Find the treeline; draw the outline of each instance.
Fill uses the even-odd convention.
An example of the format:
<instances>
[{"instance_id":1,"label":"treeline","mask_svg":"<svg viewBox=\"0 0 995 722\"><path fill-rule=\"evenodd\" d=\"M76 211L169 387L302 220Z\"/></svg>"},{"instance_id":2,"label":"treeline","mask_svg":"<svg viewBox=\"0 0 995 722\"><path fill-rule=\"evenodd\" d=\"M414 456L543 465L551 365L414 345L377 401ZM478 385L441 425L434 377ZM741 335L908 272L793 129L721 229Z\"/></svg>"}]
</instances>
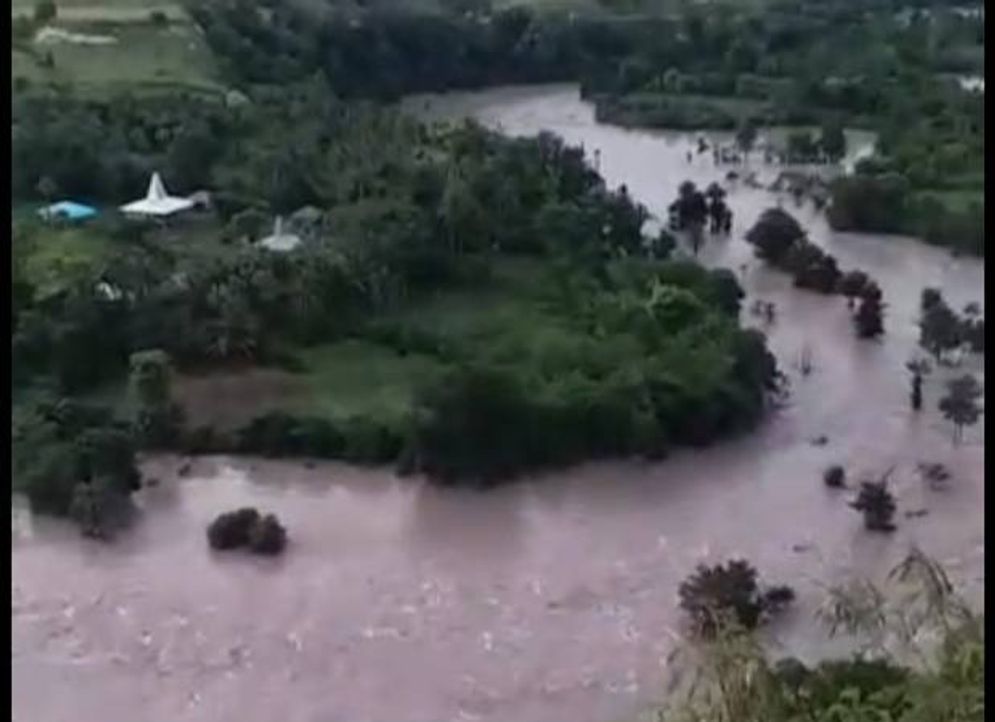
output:
<instances>
[{"instance_id":1,"label":"treeline","mask_svg":"<svg viewBox=\"0 0 995 722\"><path fill-rule=\"evenodd\" d=\"M486 7L463 13L414 11L376 7L357 13L331 12L320 14L289 3L255 3L244 0L217 2L191 2L188 11L205 33L205 39L233 80L245 84L269 84L299 81L319 72L340 96L391 99L406 93L476 87L498 84L573 80L598 63L621 59L638 47L651 48L655 38L671 27L666 19L626 18L608 15L572 17L540 12L523 5L494 10Z\"/></svg>"},{"instance_id":2,"label":"treeline","mask_svg":"<svg viewBox=\"0 0 995 722\"><path fill-rule=\"evenodd\" d=\"M834 3L784 2L759 10L715 5L692 7L672 16L603 14L576 16L517 7L498 10L483 4L464 13L387 11L380 7L357 13L330 12L319 16L289 4L259 6L243 0L194 4L190 11L233 80L241 85L298 81L319 74L337 94L347 97L393 98L405 93L508 83L580 80L583 95L594 100L598 119L627 126L733 129L748 123L763 125L825 124L867 127L880 133L878 162L908 181L899 204L877 209L864 190L881 197L893 193L890 177L841 180L834 192L833 225L840 229L909 233L970 253L980 253L983 245L983 94L967 93L942 75L951 71L983 73L982 68L953 62L959 57L984 57L983 21L956 9L931 6L928 13L884 3ZM965 191L969 202L951 201L949 191Z\"/></svg>"},{"instance_id":3,"label":"treeline","mask_svg":"<svg viewBox=\"0 0 995 722\"><path fill-rule=\"evenodd\" d=\"M982 191L971 188L951 191L950 195L962 195L967 199L953 204L945 203L932 193L917 191L905 176L897 172L884 170L887 166L876 163L859 163L855 174L837 179L832 183L832 200L826 216L834 230L905 234L915 235L930 243L949 247L957 252L983 256L985 249L985 217Z\"/></svg>"},{"instance_id":4,"label":"treeline","mask_svg":"<svg viewBox=\"0 0 995 722\"><path fill-rule=\"evenodd\" d=\"M826 294L844 295L852 308L855 298L860 300L853 317L855 330L858 338L876 338L884 333L883 317L884 307L882 291L877 283L860 269L843 272L834 257L807 239L807 235L796 219L781 208L771 208L764 211L746 235L746 240L754 246L756 255L766 262L791 274L795 287Z\"/></svg>"}]
</instances>

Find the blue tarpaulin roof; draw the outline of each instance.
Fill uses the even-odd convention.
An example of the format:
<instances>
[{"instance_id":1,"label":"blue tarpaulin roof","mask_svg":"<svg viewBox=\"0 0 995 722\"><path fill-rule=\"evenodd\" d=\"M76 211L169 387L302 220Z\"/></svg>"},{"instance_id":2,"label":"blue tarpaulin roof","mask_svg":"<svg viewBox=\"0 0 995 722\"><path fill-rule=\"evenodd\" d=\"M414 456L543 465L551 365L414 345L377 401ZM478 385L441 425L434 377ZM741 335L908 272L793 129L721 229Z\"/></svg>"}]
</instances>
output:
<instances>
[{"instance_id":1,"label":"blue tarpaulin roof","mask_svg":"<svg viewBox=\"0 0 995 722\"><path fill-rule=\"evenodd\" d=\"M59 217L71 220L84 220L95 216L99 213L95 208L82 204L70 201L60 201L38 211L45 218L54 218Z\"/></svg>"}]
</instances>

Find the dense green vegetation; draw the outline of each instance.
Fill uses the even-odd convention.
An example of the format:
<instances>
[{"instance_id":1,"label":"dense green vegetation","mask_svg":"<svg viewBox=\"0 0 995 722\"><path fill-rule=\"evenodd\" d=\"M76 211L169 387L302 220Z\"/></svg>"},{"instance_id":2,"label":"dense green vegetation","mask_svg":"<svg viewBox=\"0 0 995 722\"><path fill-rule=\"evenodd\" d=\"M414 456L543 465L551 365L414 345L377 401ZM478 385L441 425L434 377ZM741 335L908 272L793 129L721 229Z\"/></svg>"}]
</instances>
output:
<instances>
[{"instance_id":1,"label":"dense green vegetation","mask_svg":"<svg viewBox=\"0 0 995 722\"><path fill-rule=\"evenodd\" d=\"M445 481L491 483L528 469L606 455L663 454L673 444L698 444L749 427L760 418L778 375L761 335L737 327L741 291L732 274L666 259L667 249L641 235L646 212L622 190L609 191L581 154L551 135L508 141L472 125L433 132L392 112L332 98L321 84L260 89L246 106L231 108L197 97L93 99L32 95L15 101L14 199L35 197L41 185L54 185L85 199L109 200L144 186L144 171L166 168L176 189L213 188L216 210L163 229L110 219L71 232L96 240L61 269L37 258L55 253L48 240L67 232L23 217L14 227L12 377L17 387L53 396L101 398L128 425L133 443L141 446L333 457L368 462L394 462ZM295 380L311 392L289 394L273 407L252 407L253 388L225 429L178 403L190 374L229 376L260 365ZM275 254L253 244L266 219L309 204L322 210L321 229L295 252ZM392 380L383 394L371 392L378 374Z\"/></svg>"}]
</instances>

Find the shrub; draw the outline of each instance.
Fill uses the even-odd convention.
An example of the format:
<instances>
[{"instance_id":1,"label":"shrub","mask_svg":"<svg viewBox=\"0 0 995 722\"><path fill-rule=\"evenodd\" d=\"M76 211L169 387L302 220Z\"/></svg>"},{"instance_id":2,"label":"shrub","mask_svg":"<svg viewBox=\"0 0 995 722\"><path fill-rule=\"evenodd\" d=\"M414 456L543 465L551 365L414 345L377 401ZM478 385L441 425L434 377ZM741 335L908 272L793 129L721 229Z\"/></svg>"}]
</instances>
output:
<instances>
[{"instance_id":1,"label":"shrub","mask_svg":"<svg viewBox=\"0 0 995 722\"><path fill-rule=\"evenodd\" d=\"M328 419L313 417L296 417L280 412L273 412L256 417L248 424L236 432L236 447L242 453L279 457L284 456L312 456L320 458L338 458L344 446L344 441L341 434Z\"/></svg>"},{"instance_id":2,"label":"shrub","mask_svg":"<svg viewBox=\"0 0 995 722\"><path fill-rule=\"evenodd\" d=\"M268 555L275 555L281 553L285 548L287 537L285 529L279 522L276 516L272 514L267 514L252 525L250 529L248 543L250 551L257 554Z\"/></svg>"},{"instance_id":3,"label":"shrub","mask_svg":"<svg viewBox=\"0 0 995 722\"><path fill-rule=\"evenodd\" d=\"M863 513L865 528L872 531L878 531L889 532L894 530L895 526L892 521L896 508L894 497L887 488L886 478L878 482L867 481L862 482L860 491L856 499L850 503L851 507Z\"/></svg>"},{"instance_id":4,"label":"shrub","mask_svg":"<svg viewBox=\"0 0 995 722\"><path fill-rule=\"evenodd\" d=\"M402 434L397 429L376 420L364 417L354 417L344 422L341 427L341 433L343 440L342 458L348 461L358 463L386 463L394 461L400 456L404 441Z\"/></svg>"},{"instance_id":5,"label":"shrub","mask_svg":"<svg viewBox=\"0 0 995 722\"><path fill-rule=\"evenodd\" d=\"M753 245L757 256L775 265L781 265L794 245L805 238L805 232L795 218L780 208L769 208L763 212L752 228L746 233L746 240Z\"/></svg>"},{"instance_id":6,"label":"shrub","mask_svg":"<svg viewBox=\"0 0 995 722\"><path fill-rule=\"evenodd\" d=\"M823 476L823 480L826 486L837 488L845 486L845 471L843 467L839 465L832 465L825 470Z\"/></svg>"},{"instance_id":7,"label":"shrub","mask_svg":"<svg viewBox=\"0 0 995 722\"><path fill-rule=\"evenodd\" d=\"M207 533L208 542L212 549L219 550L229 550L249 545L253 529L260 520L259 512L254 508L242 508L235 511L221 514L208 526Z\"/></svg>"},{"instance_id":8,"label":"shrub","mask_svg":"<svg viewBox=\"0 0 995 722\"><path fill-rule=\"evenodd\" d=\"M756 628L765 613L775 613L794 600L794 592L788 586L776 586L764 591L759 588L757 570L744 560L732 560L724 564L711 566L699 565L694 573L679 586L680 607L689 615L697 630L707 634L715 631L725 616L730 616L739 624L748 629Z\"/></svg>"}]
</instances>

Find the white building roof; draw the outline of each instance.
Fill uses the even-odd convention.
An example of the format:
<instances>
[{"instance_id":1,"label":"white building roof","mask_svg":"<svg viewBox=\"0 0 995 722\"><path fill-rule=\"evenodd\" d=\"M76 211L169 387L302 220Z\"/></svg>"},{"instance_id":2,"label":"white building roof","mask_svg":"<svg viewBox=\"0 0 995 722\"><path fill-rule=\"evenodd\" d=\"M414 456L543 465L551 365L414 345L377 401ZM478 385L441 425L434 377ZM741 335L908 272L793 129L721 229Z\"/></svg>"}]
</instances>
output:
<instances>
[{"instance_id":1,"label":"white building roof","mask_svg":"<svg viewBox=\"0 0 995 722\"><path fill-rule=\"evenodd\" d=\"M127 204L120 208L125 214L163 217L192 208L194 204L190 199L170 196L167 191L157 171L152 175L146 197Z\"/></svg>"},{"instance_id":2,"label":"white building roof","mask_svg":"<svg viewBox=\"0 0 995 722\"><path fill-rule=\"evenodd\" d=\"M283 252L292 250L301 243L300 237L294 234L283 232L283 218L278 216L275 220L272 234L259 241L259 245L272 251L278 251Z\"/></svg>"}]
</instances>

